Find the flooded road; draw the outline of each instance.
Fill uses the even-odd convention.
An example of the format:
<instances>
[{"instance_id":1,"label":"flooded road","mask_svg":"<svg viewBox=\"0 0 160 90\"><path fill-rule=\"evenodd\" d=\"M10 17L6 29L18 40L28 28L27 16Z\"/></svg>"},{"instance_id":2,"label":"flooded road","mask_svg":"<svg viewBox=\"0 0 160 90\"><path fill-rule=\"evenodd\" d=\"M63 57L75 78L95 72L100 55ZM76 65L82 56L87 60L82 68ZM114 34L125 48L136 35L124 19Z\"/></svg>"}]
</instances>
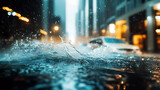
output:
<instances>
[{"instance_id":1,"label":"flooded road","mask_svg":"<svg viewBox=\"0 0 160 90\"><path fill-rule=\"evenodd\" d=\"M159 58L147 57L142 57L135 55L128 55L114 54L108 53L107 56L102 55L102 57L94 52L97 55L90 54L90 56L84 52L80 51L69 44L62 44L57 46L49 47L50 45L44 46L41 44L37 44L24 44L20 46L15 46L9 51L7 53L1 54L0 65L0 89L2 90L6 89L19 90L35 90L39 89L52 90L160 90L160 65ZM27 46L30 45L30 48Z\"/></svg>"},{"instance_id":2,"label":"flooded road","mask_svg":"<svg viewBox=\"0 0 160 90\"><path fill-rule=\"evenodd\" d=\"M54 58L52 59L48 59L44 60L36 59L30 61L22 62L13 61L1 62L0 65L0 84L1 82L0 88L3 89L25 89L29 90L40 89L47 89L62 90L60 89L69 90L104 90L108 89L113 90L113 89L118 90L126 90L124 89L131 90L136 90L134 89L143 90L156 90L160 89L160 64L159 62L147 60L147 58L142 61L137 61L139 60L134 61L126 60L125 61L113 60L109 62L104 60L95 61L89 60L82 61L69 60L69 58L63 59L58 59Z\"/></svg>"}]
</instances>

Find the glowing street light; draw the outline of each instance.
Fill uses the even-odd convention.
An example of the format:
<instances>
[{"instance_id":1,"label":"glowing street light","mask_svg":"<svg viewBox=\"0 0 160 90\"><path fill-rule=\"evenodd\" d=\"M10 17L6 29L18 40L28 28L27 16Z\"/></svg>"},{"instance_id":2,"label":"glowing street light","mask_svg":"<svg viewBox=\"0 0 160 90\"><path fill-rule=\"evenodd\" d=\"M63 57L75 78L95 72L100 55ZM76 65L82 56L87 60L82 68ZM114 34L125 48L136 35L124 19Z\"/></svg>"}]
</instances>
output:
<instances>
[{"instance_id":1,"label":"glowing street light","mask_svg":"<svg viewBox=\"0 0 160 90\"><path fill-rule=\"evenodd\" d=\"M48 33L44 30L40 29L40 33L46 36Z\"/></svg>"},{"instance_id":2,"label":"glowing street light","mask_svg":"<svg viewBox=\"0 0 160 90\"><path fill-rule=\"evenodd\" d=\"M61 28L57 25L53 27L53 31L59 31L60 29Z\"/></svg>"},{"instance_id":3,"label":"glowing street light","mask_svg":"<svg viewBox=\"0 0 160 90\"><path fill-rule=\"evenodd\" d=\"M8 7L2 7L2 9L9 12L13 12L13 10Z\"/></svg>"},{"instance_id":4,"label":"glowing street light","mask_svg":"<svg viewBox=\"0 0 160 90\"><path fill-rule=\"evenodd\" d=\"M16 15L14 16L21 17L21 14L20 13L16 13Z\"/></svg>"},{"instance_id":5,"label":"glowing street light","mask_svg":"<svg viewBox=\"0 0 160 90\"><path fill-rule=\"evenodd\" d=\"M29 19L25 17L22 16L18 18L21 20L27 22L29 22Z\"/></svg>"}]
</instances>

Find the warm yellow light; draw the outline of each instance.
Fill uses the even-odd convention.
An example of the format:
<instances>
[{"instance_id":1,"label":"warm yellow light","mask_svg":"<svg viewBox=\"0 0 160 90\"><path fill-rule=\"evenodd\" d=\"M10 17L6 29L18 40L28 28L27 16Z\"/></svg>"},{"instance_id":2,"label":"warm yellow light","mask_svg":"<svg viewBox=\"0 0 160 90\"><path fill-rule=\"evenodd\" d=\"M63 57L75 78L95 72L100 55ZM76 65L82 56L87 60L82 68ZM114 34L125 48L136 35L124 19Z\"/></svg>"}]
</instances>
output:
<instances>
[{"instance_id":1,"label":"warm yellow light","mask_svg":"<svg viewBox=\"0 0 160 90\"><path fill-rule=\"evenodd\" d=\"M159 34L160 34L160 29L156 29L156 33Z\"/></svg>"},{"instance_id":2,"label":"warm yellow light","mask_svg":"<svg viewBox=\"0 0 160 90\"><path fill-rule=\"evenodd\" d=\"M124 81L121 81L121 84L124 84Z\"/></svg>"},{"instance_id":3,"label":"warm yellow light","mask_svg":"<svg viewBox=\"0 0 160 90\"><path fill-rule=\"evenodd\" d=\"M160 11L155 14L158 16L160 16Z\"/></svg>"},{"instance_id":4,"label":"warm yellow light","mask_svg":"<svg viewBox=\"0 0 160 90\"><path fill-rule=\"evenodd\" d=\"M22 16L18 18L21 20L27 22L29 22L29 19L25 17Z\"/></svg>"},{"instance_id":5,"label":"warm yellow light","mask_svg":"<svg viewBox=\"0 0 160 90\"><path fill-rule=\"evenodd\" d=\"M21 17L21 14L17 13L16 14L15 16L20 17Z\"/></svg>"},{"instance_id":6,"label":"warm yellow light","mask_svg":"<svg viewBox=\"0 0 160 90\"><path fill-rule=\"evenodd\" d=\"M47 35L47 32L41 29L40 32L41 34L46 35Z\"/></svg>"},{"instance_id":7,"label":"warm yellow light","mask_svg":"<svg viewBox=\"0 0 160 90\"><path fill-rule=\"evenodd\" d=\"M126 20L120 20L115 22L117 23L115 24L125 24L126 22Z\"/></svg>"},{"instance_id":8,"label":"warm yellow light","mask_svg":"<svg viewBox=\"0 0 160 90\"><path fill-rule=\"evenodd\" d=\"M53 29L55 31L59 31L60 27L58 26L54 26Z\"/></svg>"},{"instance_id":9,"label":"warm yellow light","mask_svg":"<svg viewBox=\"0 0 160 90\"><path fill-rule=\"evenodd\" d=\"M102 31L102 33L105 33L106 32L104 28Z\"/></svg>"},{"instance_id":10,"label":"warm yellow light","mask_svg":"<svg viewBox=\"0 0 160 90\"><path fill-rule=\"evenodd\" d=\"M8 7L2 7L3 10L10 12L14 11Z\"/></svg>"}]
</instances>

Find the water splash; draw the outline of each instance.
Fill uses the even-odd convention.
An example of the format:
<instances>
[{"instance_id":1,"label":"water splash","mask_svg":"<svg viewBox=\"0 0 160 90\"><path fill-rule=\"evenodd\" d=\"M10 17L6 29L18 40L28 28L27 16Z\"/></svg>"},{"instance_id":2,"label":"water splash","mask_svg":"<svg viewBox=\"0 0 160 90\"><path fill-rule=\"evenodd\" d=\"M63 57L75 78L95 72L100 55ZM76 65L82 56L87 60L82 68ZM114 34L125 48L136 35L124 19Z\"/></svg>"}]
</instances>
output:
<instances>
[{"instance_id":1,"label":"water splash","mask_svg":"<svg viewBox=\"0 0 160 90\"><path fill-rule=\"evenodd\" d=\"M41 42L37 40L27 41L28 42L21 40L20 42L16 41L12 47L10 48L12 49L7 50L3 53L1 54L0 61L4 61L21 60L26 60L36 58L44 58L48 57L53 58L67 58L79 60L80 59L85 59L83 60L89 59L93 59L100 58L105 60L109 58L121 57L122 59L123 55L119 54L114 54L112 50L108 48L101 47L93 50L89 49L86 47L77 47L73 46L70 42L65 42L61 36L62 43L55 44L53 43L47 44L49 43L41 43Z\"/></svg>"}]
</instances>

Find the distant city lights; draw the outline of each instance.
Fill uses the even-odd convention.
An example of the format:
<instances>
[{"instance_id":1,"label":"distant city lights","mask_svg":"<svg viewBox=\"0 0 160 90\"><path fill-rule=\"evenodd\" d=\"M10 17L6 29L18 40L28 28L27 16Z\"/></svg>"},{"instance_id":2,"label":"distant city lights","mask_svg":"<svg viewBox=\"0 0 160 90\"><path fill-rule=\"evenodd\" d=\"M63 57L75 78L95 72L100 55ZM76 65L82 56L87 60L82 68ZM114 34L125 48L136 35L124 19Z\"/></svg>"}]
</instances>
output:
<instances>
[{"instance_id":1,"label":"distant city lights","mask_svg":"<svg viewBox=\"0 0 160 90\"><path fill-rule=\"evenodd\" d=\"M160 16L155 16L155 18L160 20Z\"/></svg>"},{"instance_id":2,"label":"distant city lights","mask_svg":"<svg viewBox=\"0 0 160 90\"><path fill-rule=\"evenodd\" d=\"M16 16L16 12L12 12L12 15L15 16Z\"/></svg>"},{"instance_id":3,"label":"distant city lights","mask_svg":"<svg viewBox=\"0 0 160 90\"><path fill-rule=\"evenodd\" d=\"M160 10L160 4L158 4L157 8Z\"/></svg>"},{"instance_id":4,"label":"distant city lights","mask_svg":"<svg viewBox=\"0 0 160 90\"><path fill-rule=\"evenodd\" d=\"M55 31L59 31L60 27L56 25L56 26L53 27L54 32Z\"/></svg>"},{"instance_id":5,"label":"distant city lights","mask_svg":"<svg viewBox=\"0 0 160 90\"><path fill-rule=\"evenodd\" d=\"M21 14L14 11L10 8L8 7L2 7L3 10L8 11L7 13L10 17L12 14L12 16L16 16L21 20L27 22L29 22L29 19L26 17L21 16Z\"/></svg>"},{"instance_id":6,"label":"distant city lights","mask_svg":"<svg viewBox=\"0 0 160 90\"><path fill-rule=\"evenodd\" d=\"M29 22L29 19L25 17L22 16L18 18L21 20L27 22Z\"/></svg>"},{"instance_id":7,"label":"distant city lights","mask_svg":"<svg viewBox=\"0 0 160 90\"><path fill-rule=\"evenodd\" d=\"M13 12L13 10L8 7L2 7L2 9L9 12Z\"/></svg>"},{"instance_id":8,"label":"distant city lights","mask_svg":"<svg viewBox=\"0 0 160 90\"><path fill-rule=\"evenodd\" d=\"M40 33L46 36L47 34L48 33L44 30L40 29Z\"/></svg>"},{"instance_id":9,"label":"distant city lights","mask_svg":"<svg viewBox=\"0 0 160 90\"><path fill-rule=\"evenodd\" d=\"M160 33L160 29L156 29L156 33Z\"/></svg>"},{"instance_id":10,"label":"distant city lights","mask_svg":"<svg viewBox=\"0 0 160 90\"><path fill-rule=\"evenodd\" d=\"M15 16L20 17L21 17L21 14L17 13L16 14Z\"/></svg>"},{"instance_id":11,"label":"distant city lights","mask_svg":"<svg viewBox=\"0 0 160 90\"><path fill-rule=\"evenodd\" d=\"M115 33L115 24L111 24L110 23L109 28L110 33Z\"/></svg>"},{"instance_id":12,"label":"distant city lights","mask_svg":"<svg viewBox=\"0 0 160 90\"><path fill-rule=\"evenodd\" d=\"M10 12L6 13L10 16L13 14Z\"/></svg>"}]
</instances>

